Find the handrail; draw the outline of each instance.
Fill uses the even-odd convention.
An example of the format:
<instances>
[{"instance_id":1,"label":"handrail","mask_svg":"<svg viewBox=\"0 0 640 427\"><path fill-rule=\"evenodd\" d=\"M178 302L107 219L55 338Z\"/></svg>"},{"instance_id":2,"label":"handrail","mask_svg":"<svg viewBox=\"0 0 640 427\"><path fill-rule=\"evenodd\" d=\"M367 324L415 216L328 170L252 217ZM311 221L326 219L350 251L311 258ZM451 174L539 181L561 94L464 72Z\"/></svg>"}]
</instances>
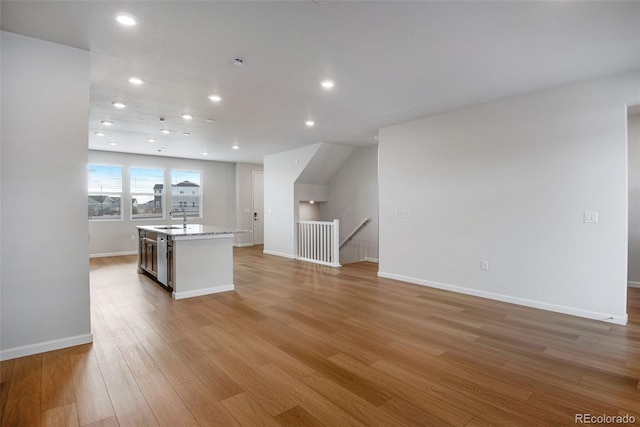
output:
<instances>
[{"instance_id":1,"label":"handrail","mask_svg":"<svg viewBox=\"0 0 640 427\"><path fill-rule=\"evenodd\" d=\"M360 229L364 227L364 226L372 219L367 217L351 232L347 238L346 238L340 243L339 248L341 248L347 243L354 237L356 233L358 233Z\"/></svg>"}]
</instances>

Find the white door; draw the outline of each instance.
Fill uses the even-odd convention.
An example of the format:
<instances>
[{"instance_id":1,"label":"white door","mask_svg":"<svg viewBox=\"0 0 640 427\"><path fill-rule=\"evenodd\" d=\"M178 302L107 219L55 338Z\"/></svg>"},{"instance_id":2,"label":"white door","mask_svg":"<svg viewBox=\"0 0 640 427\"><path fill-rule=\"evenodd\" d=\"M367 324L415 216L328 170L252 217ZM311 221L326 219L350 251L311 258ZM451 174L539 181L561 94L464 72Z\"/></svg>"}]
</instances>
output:
<instances>
[{"instance_id":1,"label":"white door","mask_svg":"<svg viewBox=\"0 0 640 427\"><path fill-rule=\"evenodd\" d=\"M264 210L264 173L260 171L252 171L252 178L253 200L253 244L255 245L264 244L264 222L263 218Z\"/></svg>"}]
</instances>

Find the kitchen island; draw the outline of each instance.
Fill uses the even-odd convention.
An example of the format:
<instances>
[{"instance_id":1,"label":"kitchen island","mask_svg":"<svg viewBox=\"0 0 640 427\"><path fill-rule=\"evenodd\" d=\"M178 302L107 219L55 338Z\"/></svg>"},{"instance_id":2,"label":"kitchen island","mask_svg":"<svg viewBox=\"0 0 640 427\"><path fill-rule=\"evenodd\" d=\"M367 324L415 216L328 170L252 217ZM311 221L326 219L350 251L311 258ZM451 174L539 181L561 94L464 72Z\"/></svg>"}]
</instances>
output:
<instances>
[{"instance_id":1,"label":"kitchen island","mask_svg":"<svg viewBox=\"0 0 640 427\"><path fill-rule=\"evenodd\" d=\"M185 226L169 225L138 226L138 273L145 273L166 289L171 291L174 300L234 290L233 275L233 243L235 234L250 232L245 230L237 230L221 227L198 224L189 224Z\"/></svg>"}]
</instances>

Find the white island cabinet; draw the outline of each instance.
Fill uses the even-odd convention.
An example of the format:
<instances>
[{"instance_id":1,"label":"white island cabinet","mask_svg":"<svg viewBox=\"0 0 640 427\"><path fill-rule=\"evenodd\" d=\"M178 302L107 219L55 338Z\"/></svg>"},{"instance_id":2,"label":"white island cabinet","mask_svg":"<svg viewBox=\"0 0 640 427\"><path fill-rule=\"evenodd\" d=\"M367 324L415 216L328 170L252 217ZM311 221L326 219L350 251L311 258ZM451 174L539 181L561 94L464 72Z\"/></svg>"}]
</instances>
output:
<instances>
[{"instance_id":1,"label":"white island cabinet","mask_svg":"<svg viewBox=\"0 0 640 427\"><path fill-rule=\"evenodd\" d=\"M235 234L250 232L245 230L237 230L220 227L197 224L189 224L185 227L176 225L137 226L139 238L138 251L138 272L147 274L172 293L174 300L234 290L233 275L233 243Z\"/></svg>"}]
</instances>

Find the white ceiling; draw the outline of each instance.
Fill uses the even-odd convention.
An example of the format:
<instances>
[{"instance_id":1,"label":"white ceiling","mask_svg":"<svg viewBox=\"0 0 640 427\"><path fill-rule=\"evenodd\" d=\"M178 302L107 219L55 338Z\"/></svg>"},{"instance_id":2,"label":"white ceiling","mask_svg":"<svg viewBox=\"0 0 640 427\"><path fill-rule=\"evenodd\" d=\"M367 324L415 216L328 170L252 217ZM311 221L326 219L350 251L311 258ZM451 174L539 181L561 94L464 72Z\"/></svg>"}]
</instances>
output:
<instances>
[{"instance_id":1,"label":"white ceiling","mask_svg":"<svg viewBox=\"0 0 640 427\"><path fill-rule=\"evenodd\" d=\"M262 162L262 156L320 142L334 142L355 147L376 143L375 136L380 127L546 87L618 73L640 68L640 2L535 2L273 1L150 1L128 2L90 1L2 1L0 5L1 29L91 51L91 92L89 145L91 149L227 161ZM114 14L123 11L138 17L139 26L125 29L114 21ZM102 129L101 119L116 122L102 138L93 134ZM319 82L328 77L337 83L331 92L321 88ZM145 84L136 88L126 81L132 75L144 78ZM216 92L224 99L217 105L206 98ZM128 106L121 111L113 108L112 101L124 101ZM231 63L236 56L246 60L241 68ZM179 117L185 111L195 116L190 122ZM164 126L175 132L167 136L158 132ZM313 118L315 126L308 129L303 122ZM158 139L154 144L146 141L150 137ZM240 150L230 148L236 142Z\"/></svg>"}]
</instances>

